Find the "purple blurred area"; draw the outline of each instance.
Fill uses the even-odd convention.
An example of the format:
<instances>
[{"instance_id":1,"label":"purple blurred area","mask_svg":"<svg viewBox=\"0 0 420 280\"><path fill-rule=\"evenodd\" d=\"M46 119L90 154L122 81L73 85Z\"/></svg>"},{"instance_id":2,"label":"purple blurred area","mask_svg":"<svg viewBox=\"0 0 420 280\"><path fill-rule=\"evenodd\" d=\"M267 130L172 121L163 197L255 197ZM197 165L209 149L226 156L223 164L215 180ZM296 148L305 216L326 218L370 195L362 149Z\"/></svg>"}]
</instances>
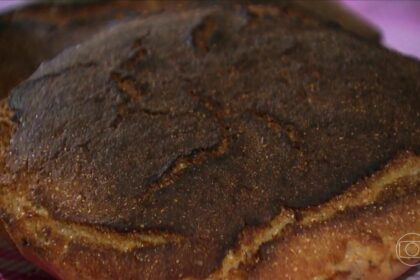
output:
<instances>
[{"instance_id":1,"label":"purple blurred area","mask_svg":"<svg viewBox=\"0 0 420 280\"><path fill-rule=\"evenodd\" d=\"M16 7L18 7L24 5L25 5L31 2L30 0L0 0L0 12L5 12Z\"/></svg>"},{"instance_id":2,"label":"purple blurred area","mask_svg":"<svg viewBox=\"0 0 420 280\"><path fill-rule=\"evenodd\" d=\"M382 42L386 47L397 50L402 53L420 58L420 1L416 0L370 1L341 0L342 4L371 23L379 29L383 37Z\"/></svg>"}]
</instances>

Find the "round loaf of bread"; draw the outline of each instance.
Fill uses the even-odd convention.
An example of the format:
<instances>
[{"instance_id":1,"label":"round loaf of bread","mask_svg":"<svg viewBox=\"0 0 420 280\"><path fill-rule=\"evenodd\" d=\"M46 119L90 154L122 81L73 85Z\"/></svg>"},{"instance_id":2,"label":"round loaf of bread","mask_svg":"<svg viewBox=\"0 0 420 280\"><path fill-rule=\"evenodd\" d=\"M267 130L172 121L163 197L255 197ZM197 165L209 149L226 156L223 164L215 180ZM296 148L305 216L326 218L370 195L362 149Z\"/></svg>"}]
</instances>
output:
<instances>
[{"instance_id":1,"label":"round loaf of bread","mask_svg":"<svg viewBox=\"0 0 420 280\"><path fill-rule=\"evenodd\" d=\"M64 279L341 279L392 279L411 267L398 261L397 240L408 232L420 232L420 63L391 52L339 29L327 26L292 10L269 4L254 5L223 4L174 12L162 12L116 26L42 64L34 74L14 90L7 106L2 109L0 159L0 215L9 234L22 254L58 277ZM12 112L14 124L7 120ZM407 260L411 266L419 259Z\"/></svg>"}]
</instances>

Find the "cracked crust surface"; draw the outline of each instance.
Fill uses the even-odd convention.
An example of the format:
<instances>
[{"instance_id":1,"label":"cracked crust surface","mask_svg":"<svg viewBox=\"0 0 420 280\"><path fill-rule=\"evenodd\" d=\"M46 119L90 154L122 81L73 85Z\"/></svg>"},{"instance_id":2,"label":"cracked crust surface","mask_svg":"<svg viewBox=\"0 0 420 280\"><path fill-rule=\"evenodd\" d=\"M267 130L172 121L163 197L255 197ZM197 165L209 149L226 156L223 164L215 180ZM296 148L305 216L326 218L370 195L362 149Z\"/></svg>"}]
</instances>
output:
<instances>
[{"instance_id":1,"label":"cracked crust surface","mask_svg":"<svg viewBox=\"0 0 420 280\"><path fill-rule=\"evenodd\" d=\"M0 60L4 63L0 64L0 98L5 98L13 88L33 73L41 62L52 58L68 47L75 45L88 39L102 29L137 17L141 17L160 12L163 8L175 11L184 7L198 5L194 2L184 1L154 1L143 0L141 1L97 1L101 3L85 3L62 5L56 2L40 3L33 3L27 6L0 15Z\"/></svg>"},{"instance_id":2,"label":"cracked crust surface","mask_svg":"<svg viewBox=\"0 0 420 280\"><path fill-rule=\"evenodd\" d=\"M217 6L174 13L168 12L129 22L102 33L82 45L67 50L53 60L44 64L26 81L14 90L10 103L17 125L6 154L3 144L0 208L5 226L22 253L62 278L117 278L123 273L128 278L228 278L317 277L321 279L365 276L374 270L387 279L404 271L393 253L396 240L407 231L418 231L419 206L418 202L420 137L419 118L420 67L418 63L358 40L339 30L333 30L299 14L274 6L234 6L222 8ZM3 134L4 144L11 133L9 122Z\"/></svg>"},{"instance_id":3,"label":"cracked crust surface","mask_svg":"<svg viewBox=\"0 0 420 280\"><path fill-rule=\"evenodd\" d=\"M127 1L110 0L85 3L79 2L79 4L67 2L66 4L54 2L42 3L35 3L0 15L0 61L4 62L0 66L0 98L6 97L12 88L25 79L33 72L42 61L51 59L65 49L90 38L101 29L138 17L146 17L151 14L159 13L166 10L176 11L194 7L210 6L224 1L176 1L158 0ZM286 6L294 6L314 15L323 21L343 26L344 29L368 40L378 42L380 37L378 32L368 24L355 17L350 13L334 3L327 2L321 5L305 2L282 0L276 0L272 2ZM245 0L251 3L254 0Z\"/></svg>"}]
</instances>

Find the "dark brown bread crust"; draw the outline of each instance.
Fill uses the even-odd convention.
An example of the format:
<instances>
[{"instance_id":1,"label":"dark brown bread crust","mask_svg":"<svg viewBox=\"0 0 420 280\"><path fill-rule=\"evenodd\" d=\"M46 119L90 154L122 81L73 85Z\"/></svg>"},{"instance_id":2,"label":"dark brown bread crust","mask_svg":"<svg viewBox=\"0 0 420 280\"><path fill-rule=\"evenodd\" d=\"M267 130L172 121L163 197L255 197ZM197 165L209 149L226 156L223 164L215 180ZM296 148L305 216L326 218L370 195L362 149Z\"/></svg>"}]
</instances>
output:
<instances>
[{"instance_id":1,"label":"dark brown bread crust","mask_svg":"<svg viewBox=\"0 0 420 280\"><path fill-rule=\"evenodd\" d=\"M16 242L22 241L21 250L53 265L55 273L72 279L80 272L90 278L99 273L112 279L125 270L131 279L140 273L147 278L205 277L213 273L214 277L227 277L219 269L230 249L249 234L246 229L270 224L303 226L307 207L322 204L321 213L329 213L326 202L382 167L394 157L408 150L412 153L405 156L416 179L401 187L416 195L419 189L417 155L420 151L419 92L420 67L418 63L358 40L344 33L326 28L312 20L274 6L231 6L172 13L168 12L133 21L101 34L83 45L68 50L43 66L15 90L9 102L19 126L11 141L6 172L15 175L2 183L3 218ZM30 209L32 220L21 219L7 197L22 196L17 202ZM262 273L254 262L270 258L262 247L259 257L249 262L237 273ZM404 191L400 202L384 203L388 207L406 205L420 208ZM376 195L368 204L349 204L351 209L379 202ZM84 242L72 241L72 235L81 235ZM30 242L24 232L37 232ZM372 217L377 218L388 213L384 211ZM343 218L343 226L351 218Z\"/></svg>"},{"instance_id":2,"label":"dark brown bread crust","mask_svg":"<svg viewBox=\"0 0 420 280\"><path fill-rule=\"evenodd\" d=\"M130 1L103 1L99 0L87 3L83 1L72 4L70 0L64 6L62 2L35 3L0 15L0 62L0 98L6 97L13 88L35 71L39 64L44 61L52 58L66 48L77 44L91 37L101 29L135 18L143 17L164 11L176 11L198 6L203 7L213 5L216 1L152 0ZM338 25L342 24L345 29L366 39L373 41L379 41L379 33L373 28L333 3L327 2L321 4L305 1L301 2L284 0L274 0L275 3L294 6L316 15L322 20Z\"/></svg>"},{"instance_id":3,"label":"dark brown bread crust","mask_svg":"<svg viewBox=\"0 0 420 280\"><path fill-rule=\"evenodd\" d=\"M150 14L157 13L163 9L175 11L190 6L199 5L195 2L185 1L101 1L94 3L60 5L56 3L37 3L14 10L0 16L0 62L0 98L5 98L15 86L33 73L42 61L51 59L67 47L75 45L90 38L101 29L138 17L144 17Z\"/></svg>"}]
</instances>

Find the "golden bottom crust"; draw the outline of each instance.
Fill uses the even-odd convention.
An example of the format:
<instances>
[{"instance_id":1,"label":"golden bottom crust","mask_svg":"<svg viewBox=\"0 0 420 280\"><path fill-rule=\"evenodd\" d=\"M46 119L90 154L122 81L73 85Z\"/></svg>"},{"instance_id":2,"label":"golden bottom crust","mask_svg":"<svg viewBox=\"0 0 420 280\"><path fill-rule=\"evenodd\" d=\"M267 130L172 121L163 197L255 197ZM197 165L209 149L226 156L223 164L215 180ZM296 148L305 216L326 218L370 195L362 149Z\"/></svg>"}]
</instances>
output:
<instances>
[{"instance_id":1,"label":"golden bottom crust","mask_svg":"<svg viewBox=\"0 0 420 280\"><path fill-rule=\"evenodd\" d=\"M244 230L238 240L236 247L228 251L218 270L209 275L209 279L239 279L243 278L260 279L392 279L403 273L411 267L399 262L396 250L398 239L408 232L420 232L420 201L418 195L420 184L420 156L407 152L399 155L380 171L350 187L346 192L321 205L305 209L284 209L269 224ZM104 228L55 220L45 209L31 201L26 182L32 181L30 174L20 175L18 179L7 175L3 171L0 180L0 213L6 229L22 254L56 276L63 279L114 279L163 278L152 266L165 264L148 259L147 250L139 253L138 248L148 248L180 246L182 240L177 235L124 233L112 232ZM3 102L1 107L0 126L1 131L0 168L4 169L4 157L12 128L9 118L9 113ZM180 278L188 278L188 275L179 275ZM10 187L10 180L17 183Z\"/></svg>"}]
</instances>

